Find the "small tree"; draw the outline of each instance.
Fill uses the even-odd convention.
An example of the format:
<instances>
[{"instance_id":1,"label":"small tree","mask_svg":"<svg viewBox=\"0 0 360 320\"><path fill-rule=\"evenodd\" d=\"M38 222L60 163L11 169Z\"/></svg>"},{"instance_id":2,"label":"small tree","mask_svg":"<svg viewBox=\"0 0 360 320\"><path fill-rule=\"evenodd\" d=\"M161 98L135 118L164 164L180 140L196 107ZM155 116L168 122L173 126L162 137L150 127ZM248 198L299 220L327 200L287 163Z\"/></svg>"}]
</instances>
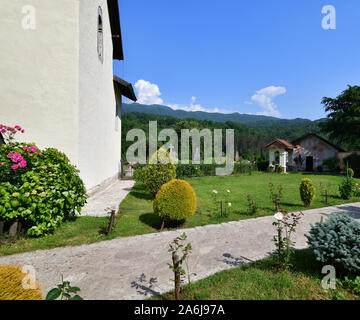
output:
<instances>
[{"instance_id":1,"label":"small tree","mask_svg":"<svg viewBox=\"0 0 360 320\"><path fill-rule=\"evenodd\" d=\"M170 252L172 256L172 264L168 263L169 267L174 273L175 297L176 301L181 299L181 291L182 277L186 276L186 272L182 266L183 262L185 262L187 266L188 279L190 283L190 275L188 265L188 257L191 252L192 248L191 243L184 244L184 242L187 238L186 232L180 235L182 236L177 237L169 244L170 248L169 248L168 252ZM183 255L180 257L181 253Z\"/></svg>"},{"instance_id":2,"label":"small tree","mask_svg":"<svg viewBox=\"0 0 360 320\"><path fill-rule=\"evenodd\" d=\"M306 207L309 207L314 199L315 197L315 190L316 190L311 179L307 178L305 178L301 180L299 191L300 189L300 195L301 199Z\"/></svg>"},{"instance_id":3,"label":"small tree","mask_svg":"<svg viewBox=\"0 0 360 320\"><path fill-rule=\"evenodd\" d=\"M269 182L269 188L270 198L274 204L274 208L275 212L279 211L280 209L280 205L281 199L283 195L282 190L283 192L283 187L281 183L278 187L278 191L277 194L274 190L274 186L272 182Z\"/></svg>"}]
</instances>

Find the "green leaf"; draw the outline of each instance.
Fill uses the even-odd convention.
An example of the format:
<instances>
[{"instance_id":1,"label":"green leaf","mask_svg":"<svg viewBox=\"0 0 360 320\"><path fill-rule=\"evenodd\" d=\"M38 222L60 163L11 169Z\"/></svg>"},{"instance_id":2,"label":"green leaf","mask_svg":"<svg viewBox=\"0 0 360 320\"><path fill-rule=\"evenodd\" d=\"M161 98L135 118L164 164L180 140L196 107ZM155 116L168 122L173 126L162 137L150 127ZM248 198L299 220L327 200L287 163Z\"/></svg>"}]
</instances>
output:
<instances>
[{"instance_id":1,"label":"green leaf","mask_svg":"<svg viewBox=\"0 0 360 320\"><path fill-rule=\"evenodd\" d=\"M55 289L50 290L47 295L46 298L46 300L55 300L60 296L61 292L62 291L58 288L53 288Z\"/></svg>"},{"instance_id":2,"label":"green leaf","mask_svg":"<svg viewBox=\"0 0 360 320\"><path fill-rule=\"evenodd\" d=\"M69 287L68 290L69 292L76 293L81 290L79 289L81 288L75 287Z\"/></svg>"},{"instance_id":3,"label":"green leaf","mask_svg":"<svg viewBox=\"0 0 360 320\"><path fill-rule=\"evenodd\" d=\"M85 300L83 298L78 295L73 296L75 297L70 298L70 300Z\"/></svg>"}]
</instances>

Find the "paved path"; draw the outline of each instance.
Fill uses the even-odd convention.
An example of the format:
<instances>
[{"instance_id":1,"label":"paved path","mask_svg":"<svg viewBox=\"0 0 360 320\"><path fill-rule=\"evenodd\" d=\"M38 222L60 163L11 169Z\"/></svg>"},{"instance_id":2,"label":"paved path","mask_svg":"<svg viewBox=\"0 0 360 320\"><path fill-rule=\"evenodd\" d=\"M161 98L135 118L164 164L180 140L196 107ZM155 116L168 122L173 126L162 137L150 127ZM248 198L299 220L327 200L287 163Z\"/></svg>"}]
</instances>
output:
<instances>
[{"instance_id":1,"label":"paved path","mask_svg":"<svg viewBox=\"0 0 360 320\"><path fill-rule=\"evenodd\" d=\"M185 231L194 248L190 261L191 272L198 274L193 280L206 277L216 272L266 257L274 249L272 240L275 230L271 223L275 220L272 216L264 217L182 230L150 234L126 238L120 238L88 245L42 250L0 258L0 264L17 264L31 265L35 267L38 279L45 293L59 282L61 274L73 284L82 288L81 295L86 299L142 299L151 295L168 291L173 284L169 281L171 273L167 265L170 260L170 255L167 251L169 242L179 234ZM296 248L306 248L306 239L303 235L310 230L310 224L325 219L332 213L349 213L360 222L360 203L354 203L306 211L297 229L296 238Z\"/></svg>"},{"instance_id":2,"label":"paved path","mask_svg":"<svg viewBox=\"0 0 360 320\"><path fill-rule=\"evenodd\" d=\"M98 192L92 196L87 199L87 202L81 212L81 216L92 216L99 217L106 216L110 215L111 209L117 210L121 202L127 195L131 190L135 183L135 180L119 180L104 189Z\"/></svg>"}]
</instances>

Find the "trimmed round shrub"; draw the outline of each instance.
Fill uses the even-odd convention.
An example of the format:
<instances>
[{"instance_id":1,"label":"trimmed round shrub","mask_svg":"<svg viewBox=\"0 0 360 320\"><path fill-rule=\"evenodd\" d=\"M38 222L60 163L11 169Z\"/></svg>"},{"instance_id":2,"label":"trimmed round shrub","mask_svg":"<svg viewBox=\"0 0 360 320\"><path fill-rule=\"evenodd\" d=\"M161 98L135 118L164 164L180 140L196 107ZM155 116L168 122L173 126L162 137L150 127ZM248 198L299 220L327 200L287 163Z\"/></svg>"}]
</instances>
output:
<instances>
[{"instance_id":1,"label":"trimmed round shrub","mask_svg":"<svg viewBox=\"0 0 360 320\"><path fill-rule=\"evenodd\" d=\"M39 286L36 282L35 289L30 289L24 288L22 283L27 274L22 272L21 266L7 265L0 265L0 300L44 300L44 299ZM28 286L31 283L27 282ZM26 278L25 281L26 284Z\"/></svg>"},{"instance_id":2,"label":"trimmed round shrub","mask_svg":"<svg viewBox=\"0 0 360 320\"><path fill-rule=\"evenodd\" d=\"M299 191L300 189L300 195L301 199L306 207L309 207L314 199L315 199L315 190L316 190L311 179L307 178L305 178L301 180Z\"/></svg>"},{"instance_id":3,"label":"trimmed round shrub","mask_svg":"<svg viewBox=\"0 0 360 320\"><path fill-rule=\"evenodd\" d=\"M343 271L358 273L360 272L360 225L356 220L345 214L340 214L338 215L331 215L329 219L324 222L319 222L312 226L310 233L307 237L309 246L314 253L317 260L323 263L336 266Z\"/></svg>"},{"instance_id":4,"label":"trimmed round shrub","mask_svg":"<svg viewBox=\"0 0 360 320\"><path fill-rule=\"evenodd\" d=\"M339 190L341 198L346 200L350 199L353 194L355 190L355 183L354 179L349 176L350 177L345 177L339 186Z\"/></svg>"},{"instance_id":5,"label":"trimmed round shrub","mask_svg":"<svg viewBox=\"0 0 360 320\"><path fill-rule=\"evenodd\" d=\"M153 204L154 213L158 215L165 220L170 221L178 221L186 219L190 217L195 213L196 207L196 194L194 190L189 183L183 180L175 179L167 183L162 186L157 194Z\"/></svg>"},{"instance_id":6,"label":"trimmed round shrub","mask_svg":"<svg viewBox=\"0 0 360 320\"><path fill-rule=\"evenodd\" d=\"M347 175L352 178L354 175L354 170L352 168L348 168L347 171Z\"/></svg>"},{"instance_id":7,"label":"trimmed round shrub","mask_svg":"<svg viewBox=\"0 0 360 320\"><path fill-rule=\"evenodd\" d=\"M172 162L169 153L164 150L161 148L151 157L150 162L146 170L146 184L150 192L155 196L163 184L167 183L171 180L176 178L176 167Z\"/></svg>"},{"instance_id":8,"label":"trimmed round shrub","mask_svg":"<svg viewBox=\"0 0 360 320\"><path fill-rule=\"evenodd\" d=\"M135 166L134 169L133 178L136 182L140 182L145 184L146 183L147 171L147 167L145 166Z\"/></svg>"},{"instance_id":9,"label":"trimmed round shrub","mask_svg":"<svg viewBox=\"0 0 360 320\"><path fill-rule=\"evenodd\" d=\"M56 229L63 221L71 218L75 215L76 211L80 212L86 201L86 190L75 166L72 165L66 155L53 148L39 150L34 144L13 143L0 146L0 221L4 221L7 226L18 220L29 236L40 236Z\"/></svg>"}]
</instances>

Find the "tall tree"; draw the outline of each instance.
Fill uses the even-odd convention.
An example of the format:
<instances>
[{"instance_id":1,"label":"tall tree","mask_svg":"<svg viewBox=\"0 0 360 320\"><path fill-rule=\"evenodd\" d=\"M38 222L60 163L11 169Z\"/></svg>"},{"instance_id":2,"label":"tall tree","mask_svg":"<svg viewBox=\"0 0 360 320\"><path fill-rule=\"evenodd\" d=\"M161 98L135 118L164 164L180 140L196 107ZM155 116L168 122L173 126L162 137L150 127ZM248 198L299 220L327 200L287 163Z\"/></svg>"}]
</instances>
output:
<instances>
[{"instance_id":1,"label":"tall tree","mask_svg":"<svg viewBox=\"0 0 360 320\"><path fill-rule=\"evenodd\" d=\"M326 112L330 112L327 116L327 120L320 124L321 129L329 134L330 138L340 143L344 143L351 148L360 148L360 86L348 86L348 88L335 98L324 97L322 100Z\"/></svg>"}]
</instances>

